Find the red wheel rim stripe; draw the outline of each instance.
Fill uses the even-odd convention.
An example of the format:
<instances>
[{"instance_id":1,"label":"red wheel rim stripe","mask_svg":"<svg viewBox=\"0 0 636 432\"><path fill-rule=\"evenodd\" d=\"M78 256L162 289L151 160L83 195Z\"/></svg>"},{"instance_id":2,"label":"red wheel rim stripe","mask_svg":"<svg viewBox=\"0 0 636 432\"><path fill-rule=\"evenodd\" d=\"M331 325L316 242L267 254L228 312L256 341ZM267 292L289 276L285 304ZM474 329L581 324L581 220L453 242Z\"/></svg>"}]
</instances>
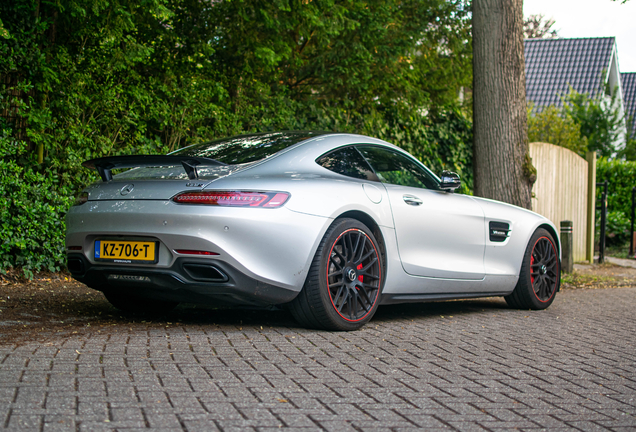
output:
<instances>
[{"instance_id":1,"label":"red wheel rim stripe","mask_svg":"<svg viewBox=\"0 0 636 432\"><path fill-rule=\"evenodd\" d=\"M550 245L554 253L556 261L556 267L558 271L559 265L559 261L557 257L556 249L552 241L547 237L543 236L538 238L534 245L532 249L531 256L531 260L530 273L532 273L533 257L533 253L536 246L541 239L546 239ZM555 282L554 288L550 297L545 300L541 300L538 296L534 288L534 279L531 274L531 283L532 291L536 299L542 303L545 303L551 300L554 296L557 290L558 278Z\"/></svg>"},{"instance_id":2,"label":"red wheel rim stripe","mask_svg":"<svg viewBox=\"0 0 636 432\"><path fill-rule=\"evenodd\" d=\"M334 248L342 236L349 232L354 231L362 233L369 241L374 250L376 256L378 260L378 283L377 292L373 303L366 314L359 318L354 320L347 318L340 313L337 308L333 301L331 291L329 288L329 263L327 263L326 276L327 288L329 295L330 301L335 311L345 320L349 322L357 322L362 320L366 318L373 309L380 295L380 290L382 278L381 271L380 258L374 243L368 235L363 231L359 229L355 228L351 228L341 233L338 237L333 243L328 256L331 257Z\"/></svg>"}]
</instances>

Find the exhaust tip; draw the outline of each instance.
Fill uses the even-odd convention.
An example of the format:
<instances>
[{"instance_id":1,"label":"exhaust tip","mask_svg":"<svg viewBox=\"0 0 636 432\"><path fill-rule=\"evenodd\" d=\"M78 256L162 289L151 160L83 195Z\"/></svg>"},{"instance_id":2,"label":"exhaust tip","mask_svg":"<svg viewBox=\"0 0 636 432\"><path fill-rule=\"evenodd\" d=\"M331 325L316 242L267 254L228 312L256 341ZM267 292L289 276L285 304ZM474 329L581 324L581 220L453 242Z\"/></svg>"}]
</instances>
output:
<instances>
[{"instance_id":1,"label":"exhaust tip","mask_svg":"<svg viewBox=\"0 0 636 432\"><path fill-rule=\"evenodd\" d=\"M183 268L190 278L197 281L220 283L229 282L229 277L224 272L215 266L210 264L190 263L184 263Z\"/></svg>"},{"instance_id":2,"label":"exhaust tip","mask_svg":"<svg viewBox=\"0 0 636 432\"><path fill-rule=\"evenodd\" d=\"M84 261L79 258L74 258L72 257L67 259L67 269L73 274L83 274L85 271Z\"/></svg>"}]
</instances>

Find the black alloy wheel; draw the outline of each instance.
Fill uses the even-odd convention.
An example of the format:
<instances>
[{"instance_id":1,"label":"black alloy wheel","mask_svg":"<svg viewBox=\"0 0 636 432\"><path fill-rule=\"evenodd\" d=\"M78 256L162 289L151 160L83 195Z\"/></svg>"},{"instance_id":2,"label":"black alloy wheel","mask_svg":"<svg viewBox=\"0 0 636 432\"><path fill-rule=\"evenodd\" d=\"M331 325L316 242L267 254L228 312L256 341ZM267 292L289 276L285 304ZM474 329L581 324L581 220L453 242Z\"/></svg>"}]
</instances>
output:
<instances>
[{"instance_id":1,"label":"black alloy wheel","mask_svg":"<svg viewBox=\"0 0 636 432\"><path fill-rule=\"evenodd\" d=\"M331 330L355 330L360 328L370 320L378 307L383 279L383 262L378 243L368 227L355 219L337 219L327 231L318 248L302 291L290 304L290 310L298 322L306 327Z\"/></svg>"},{"instance_id":2,"label":"black alloy wheel","mask_svg":"<svg viewBox=\"0 0 636 432\"><path fill-rule=\"evenodd\" d=\"M531 270L530 272L532 288L535 295L539 301L544 302L549 301L553 296L557 288L557 277L558 259L555 247L551 240L546 237L540 237L536 242L532 250L530 266Z\"/></svg>"},{"instance_id":3,"label":"black alloy wheel","mask_svg":"<svg viewBox=\"0 0 636 432\"><path fill-rule=\"evenodd\" d=\"M560 263L556 243L550 233L543 228L539 228L535 232L528 243L522 263L518 282L513 292L509 295L504 297L507 303L512 307L517 308L538 310L547 308L553 301L560 286Z\"/></svg>"},{"instance_id":4,"label":"black alloy wheel","mask_svg":"<svg viewBox=\"0 0 636 432\"><path fill-rule=\"evenodd\" d=\"M330 299L333 307L343 319L353 322L364 319L371 311L376 303L379 291L379 282L381 278L380 259L377 249L368 234L359 229L351 228L342 233L333 244L331 248L326 276Z\"/></svg>"}]
</instances>

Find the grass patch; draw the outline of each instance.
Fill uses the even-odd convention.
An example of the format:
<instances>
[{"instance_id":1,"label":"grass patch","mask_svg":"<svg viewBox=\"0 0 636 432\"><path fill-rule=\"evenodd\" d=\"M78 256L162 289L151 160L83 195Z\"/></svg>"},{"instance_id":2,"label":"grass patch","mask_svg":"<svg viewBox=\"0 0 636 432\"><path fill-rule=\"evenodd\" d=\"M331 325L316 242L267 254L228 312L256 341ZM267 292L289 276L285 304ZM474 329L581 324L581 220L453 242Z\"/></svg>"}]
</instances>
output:
<instances>
[{"instance_id":1,"label":"grass patch","mask_svg":"<svg viewBox=\"0 0 636 432\"><path fill-rule=\"evenodd\" d=\"M561 273L561 289L584 289L607 288L629 285L633 284L623 277L600 275L585 273L575 271L572 273Z\"/></svg>"},{"instance_id":2,"label":"grass patch","mask_svg":"<svg viewBox=\"0 0 636 432\"><path fill-rule=\"evenodd\" d=\"M629 243L623 245L619 246L613 245L615 246L608 246L605 251L606 256L608 256L625 259L634 258L629 255Z\"/></svg>"},{"instance_id":3,"label":"grass patch","mask_svg":"<svg viewBox=\"0 0 636 432\"><path fill-rule=\"evenodd\" d=\"M562 273L561 278L562 286L569 288L574 288L601 283L613 282L616 281L616 278L609 276L601 276L589 274L585 274L575 271L572 273Z\"/></svg>"}]
</instances>

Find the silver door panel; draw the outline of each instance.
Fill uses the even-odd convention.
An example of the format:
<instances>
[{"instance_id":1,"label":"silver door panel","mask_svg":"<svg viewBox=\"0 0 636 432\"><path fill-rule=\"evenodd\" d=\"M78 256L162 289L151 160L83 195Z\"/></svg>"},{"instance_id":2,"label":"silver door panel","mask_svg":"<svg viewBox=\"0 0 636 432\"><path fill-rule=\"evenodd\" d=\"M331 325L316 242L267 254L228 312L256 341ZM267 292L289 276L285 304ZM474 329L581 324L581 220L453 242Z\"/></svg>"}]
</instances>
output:
<instances>
[{"instance_id":1,"label":"silver door panel","mask_svg":"<svg viewBox=\"0 0 636 432\"><path fill-rule=\"evenodd\" d=\"M465 294L472 294L481 292L488 293L508 293L512 291L517 281L517 275L487 275L483 280L472 280L433 278L409 275L404 270L401 262L397 253L391 253L391 251L397 252L395 230L389 228L381 227L388 254L386 282L382 293L387 295L404 294L422 295L432 294L448 294L452 293Z\"/></svg>"},{"instance_id":2,"label":"silver door panel","mask_svg":"<svg viewBox=\"0 0 636 432\"><path fill-rule=\"evenodd\" d=\"M483 210L471 197L452 193L386 184L394 220L399 253L404 270L410 275L434 278L474 280L481 280L485 277L484 262L485 234Z\"/></svg>"}]
</instances>

